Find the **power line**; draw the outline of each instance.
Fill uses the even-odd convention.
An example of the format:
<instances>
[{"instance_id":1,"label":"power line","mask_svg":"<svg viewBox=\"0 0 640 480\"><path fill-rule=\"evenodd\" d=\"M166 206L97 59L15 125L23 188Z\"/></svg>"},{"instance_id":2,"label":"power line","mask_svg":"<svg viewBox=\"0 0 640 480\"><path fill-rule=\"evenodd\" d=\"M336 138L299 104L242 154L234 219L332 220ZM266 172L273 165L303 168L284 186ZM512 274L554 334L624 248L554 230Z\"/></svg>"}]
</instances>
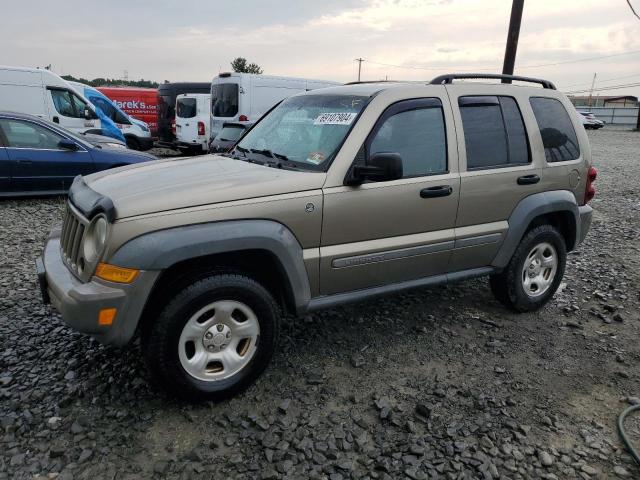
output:
<instances>
[{"instance_id":1,"label":"power line","mask_svg":"<svg viewBox=\"0 0 640 480\"><path fill-rule=\"evenodd\" d=\"M458 69L460 70L465 69L474 68L476 67L470 66L460 66L456 67L452 66L427 67L411 65L400 65L390 64L368 60L364 60L371 64L390 67L409 69L424 70L437 70L435 71L446 69ZM478 70L494 70L493 68L489 69L483 68L476 68Z\"/></svg>"},{"instance_id":2,"label":"power line","mask_svg":"<svg viewBox=\"0 0 640 480\"><path fill-rule=\"evenodd\" d=\"M639 87L640 83L629 83L631 84L626 84L610 86L597 88L593 89L594 92L613 90L627 88ZM592 90L590 89L586 89L582 90L578 90L565 92L567 94L571 94L586 93Z\"/></svg>"},{"instance_id":3,"label":"power line","mask_svg":"<svg viewBox=\"0 0 640 480\"><path fill-rule=\"evenodd\" d=\"M456 69L461 70L471 69L477 71L492 71L497 69L496 67L488 68L484 67L464 66L457 66L459 67L444 65L446 66L430 67L411 65L401 65L378 62L370 60L364 60L369 63L384 66L397 68L423 70L441 70L445 69L456 70ZM542 67L576 63L585 62L628 55L639 54L640 50L632 50L634 51L623 52L615 54L606 55L586 58L549 63L517 66L516 69L531 68L538 68Z\"/></svg>"},{"instance_id":4,"label":"power line","mask_svg":"<svg viewBox=\"0 0 640 480\"><path fill-rule=\"evenodd\" d=\"M599 80L598 83L601 83L610 81L623 79L636 77L640 76L640 74L632 74L634 75L629 75L620 77L616 77L607 79ZM591 82L583 82L581 83L565 85L564 84L563 88L567 88L571 87L580 86L590 85Z\"/></svg>"},{"instance_id":5,"label":"power line","mask_svg":"<svg viewBox=\"0 0 640 480\"><path fill-rule=\"evenodd\" d=\"M640 20L640 16L635 10L633 6L630 1L631 0L626 0L629 7L634 15Z\"/></svg>"},{"instance_id":6,"label":"power line","mask_svg":"<svg viewBox=\"0 0 640 480\"><path fill-rule=\"evenodd\" d=\"M636 51L623 52L621 53L588 58L564 61L552 63L533 65L526 65L520 66L517 68L535 68L547 66L553 66L557 65L584 62L615 57L634 54L640 53L640 50L634 50Z\"/></svg>"}]
</instances>

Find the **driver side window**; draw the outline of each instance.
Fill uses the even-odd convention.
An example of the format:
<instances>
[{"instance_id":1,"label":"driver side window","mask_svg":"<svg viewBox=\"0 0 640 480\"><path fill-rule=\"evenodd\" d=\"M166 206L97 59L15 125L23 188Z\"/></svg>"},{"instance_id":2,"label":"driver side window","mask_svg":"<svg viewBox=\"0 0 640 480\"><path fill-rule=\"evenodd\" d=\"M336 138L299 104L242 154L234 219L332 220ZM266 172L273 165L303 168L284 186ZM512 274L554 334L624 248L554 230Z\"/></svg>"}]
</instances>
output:
<instances>
[{"instance_id":1,"label":"driver side window","mask_svg":"<svg viewBox=\"0 0 640 480\"><path fill-rule=\"evenodd\" d=\"M443 112L440 101L436 99L419 99L400 102L389 107L378 122L369 140L367 149L369 158L377 153L398 153L402 158L404 178L439 174L447 172L446 136Z\"/></svg>"},{"instance_id":2,"label":"driver side window","mask_svg":"<svg viewBox=\"0 0 640 480\"><path fill-rule=\"evenodd\" d=\"M55 108L58 113L63 116L73 118L85 118L84 111L87 105L78 96L68 90L56 89L51 88L50 91Z\"/></svg>"}]
</instances>

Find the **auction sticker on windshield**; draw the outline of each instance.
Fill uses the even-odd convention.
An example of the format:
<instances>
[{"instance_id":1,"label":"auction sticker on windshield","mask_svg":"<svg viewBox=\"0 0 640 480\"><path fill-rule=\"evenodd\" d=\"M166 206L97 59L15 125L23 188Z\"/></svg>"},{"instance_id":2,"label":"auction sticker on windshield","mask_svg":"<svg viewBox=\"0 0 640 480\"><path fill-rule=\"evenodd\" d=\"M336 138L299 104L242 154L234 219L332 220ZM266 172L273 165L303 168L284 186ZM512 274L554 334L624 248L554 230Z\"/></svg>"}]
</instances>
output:
<instances>
[{"instance_id":1,"label":"auction sticker on windshield","mask_svg":"<svg viewBox=\"0 0 640 480\"><path fill-rule=\"evenodd\" d=\"M357 113L351 112L340 112L332 113L328 112L319 115L314 121L314 125L350 125L353 121L357 115Z\"/></svg>"}]
</instances>

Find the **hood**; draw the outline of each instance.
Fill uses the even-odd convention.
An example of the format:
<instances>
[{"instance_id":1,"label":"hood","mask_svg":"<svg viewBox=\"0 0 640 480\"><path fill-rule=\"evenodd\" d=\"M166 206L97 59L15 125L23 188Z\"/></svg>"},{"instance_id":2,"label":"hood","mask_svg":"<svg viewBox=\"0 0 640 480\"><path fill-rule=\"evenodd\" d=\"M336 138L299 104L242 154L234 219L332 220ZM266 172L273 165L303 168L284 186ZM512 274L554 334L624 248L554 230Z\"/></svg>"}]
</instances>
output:
<instances>
[{"instance_id":1,"label":"hood","mask_svg":"<svg viewBox=\"0 0 640 480\"><path fill-rule=\"evenodd\" d=\"M137 125L141 127L143 131L149 131L149 125L145 122L137 119L133 117L129 116L129 118L132 123Z\"/></svg>"},{"instance_id":2,"label":"hood","mask_svg":"<svg viewBox=\"0 0 640 480\"><path fill-rule=\"evenodd\" d=\"M296 171L280 169L214 155L201 156L177 159L168 159L141 163L97 173L86 177L86 183L94 191L110 198L114 205L117 218L122 218L195 206L205 205L317 189L323 186L326 176L325 172Z\"/></svg>"},{"instance_id":3,"label":"hood","mask_svg":"<svg viewBox=\"0 0 640 480\"><path fill-rule=\"evenodd\" d=\"M99 145L105 148L119 148L117 147L110 147L104 144L117 144L126 147L126 144L120 140L109 136L99 135L98 134L82 133L80 138L91 144L95 146Z\"/></svg>"}]
</instances>

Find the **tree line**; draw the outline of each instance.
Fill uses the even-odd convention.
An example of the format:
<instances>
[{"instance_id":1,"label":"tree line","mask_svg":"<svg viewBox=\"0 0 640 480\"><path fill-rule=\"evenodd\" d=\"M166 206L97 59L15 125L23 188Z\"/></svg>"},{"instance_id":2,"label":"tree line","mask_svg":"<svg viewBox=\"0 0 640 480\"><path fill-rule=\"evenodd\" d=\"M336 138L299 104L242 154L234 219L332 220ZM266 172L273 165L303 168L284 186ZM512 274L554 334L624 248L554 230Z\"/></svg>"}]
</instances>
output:
<instances>
[{"instance_id":1,"label":"tree line","mask_svg":"<svg viewBox=\"0 0 640 480\"><path fill-rule=\"evenodd\" d=\"M154 81L142 79L138 80L132 80L114 79L98 77L91 80L87 79L81 77L77 78L71 75L63 75L62 78L68 81L74 81L95 87L108 86L125 86L147 88L158 88L159 83ZM237 57L231 62L231 66L234 72L240 73L263 74L262 68L255 63L248 63L246 59L242 57ZM171 83L167 80L164 80L164 83Z\"/></svg>"}]
</instances>

